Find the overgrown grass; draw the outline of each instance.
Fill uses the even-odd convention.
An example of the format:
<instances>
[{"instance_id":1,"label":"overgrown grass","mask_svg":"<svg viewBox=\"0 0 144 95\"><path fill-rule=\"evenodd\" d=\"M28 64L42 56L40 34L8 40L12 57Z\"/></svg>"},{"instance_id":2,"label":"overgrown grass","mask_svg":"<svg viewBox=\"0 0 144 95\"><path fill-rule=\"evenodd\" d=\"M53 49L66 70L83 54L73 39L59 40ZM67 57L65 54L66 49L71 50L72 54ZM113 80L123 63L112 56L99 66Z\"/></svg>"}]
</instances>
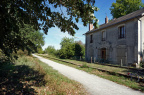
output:
<instances>
[{"instance_id":1,"label":"overgrown grass","mask_svg":"<svg viewBox=\"0 0 144 95\"><path fill-rule=\"evenodd\" d=\"M32 95L36 94L41 95L69 95L67 94L76 95L84 95L88 94L80 84L74 81L73 81L62 75L55 70L54 70L50 67L47 64L43 63L36 58L29 56L22 56L14 63L16 64L4 64L4 65L0 67L0 94L10 94L8 95L17 94L23 94Z\"/></svg>"},{"instance_id":2,"label":"overgrown grass","mask_svg":"<svg viewBox=\"0 0 144 95\"><path fill-rule=\"evenodd\" d=\"M100 66L97 65L99 64L92 64L84 62L80 62L73 60L66 59L70 62L75 62L76 64L80 64L83 66L78 66L68 63L56 60L49 58L46 56L44 57L47 58L53 61L63 64L79 69L85 71L89 73L94 74L100 77L110 80L119 84L124 85L128 87L132 88L136 90L140 90L140 91L144 92L144 83L137 83L137 82L133 80L132 82L130 79L131 78L128 78L121 76L116 75L112 75L106 72L102 72L92 68L91 68L87 66L91 66L95 67L98 66L97 68L102 68L108 70L106 69L110 70L111 68L111 71L118 72L127 71L127 69L121 68L116 69L116 67L104 66L100 65Z\"/></svg>"},{"instance_id":3,"label":"overgrown grass","mask_svg":"<svg viewBox=\"0 0 144 95\"><path fill-rule=\"evenodd\" d=\"M129 72L135 73L134 72L136 71L131 69L126 68L122 68L110 66L103 65L99 64L89 63L82 61L75 60L67 59L59 59L61 60L74 63L78 65L87 65L89 67L93 67L105 70L110 71L117 73L126 74ZM41 55L42 57L46 57L47 59L47 57L54 58L56 57L49 55ZM60 58L55 58L58 59Z\"/></svg>"}]
</instances>

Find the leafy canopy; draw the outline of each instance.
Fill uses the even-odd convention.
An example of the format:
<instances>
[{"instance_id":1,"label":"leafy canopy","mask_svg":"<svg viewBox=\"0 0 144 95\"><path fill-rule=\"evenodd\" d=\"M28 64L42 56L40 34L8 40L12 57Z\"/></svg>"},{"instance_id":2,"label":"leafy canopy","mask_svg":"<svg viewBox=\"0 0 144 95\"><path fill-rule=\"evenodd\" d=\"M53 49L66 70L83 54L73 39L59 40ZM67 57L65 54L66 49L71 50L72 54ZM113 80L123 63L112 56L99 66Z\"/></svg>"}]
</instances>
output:
<instances>
[{"instance_id":1,"label":"leafy canopy","mask_svg":"<svg viewBox=\"0 0 144 95\"><path fill-rule=\"evenodd\" d=\"M60 44L61 45L61 49L62 48L70 44L73 44L74 42L74 38L71 38L63 37Z\"/></svg>"},{"instance_id":2,"label":"leafy canopy","mask_svg":"<svg viewBox=\"0 0 144 95\"><path fill-rule=\"evenodd\" d=\"M61 45L61 49L59 51L59 57L62 58L69 58L67 59L74 57L79 57L77 58L81 57L79 56L84 57L85 53L85 48L82 42L80 41L76 41L75 43L74 38L69 38L65 37L63 38L62 39L62 40L60 44Z\"/></svg>"},{"instance_id":3,"label":"leafy canopy","mask_svg":"<svg viewBox=\"0 0 144 95\"><path fill-rule=\"evenodd\" d=\"M112 3L112 5L110 9L111 11L111 15L112 13L113 18L118 18L125 15L137 10L138 10L144 7L144 5L141 0L116 0L116 3Z\"/></svg>"},{"instance_id":4,"label":"leafy canopy","mask_svg":"<svg viewBox=\"0 0 144 95\"><path fill-rule=\"evenodd\" d=\"M68 59L74 56L75 53L74 49L75 51L74 38L69 38L65 37L63 38L62 39L62 40L60 44L61 45L61 49L59 51L59 57L62 58L68 58Z\"/></svg>"},{"instance_id":5,"label":"leafy canopy","mask_svg":"<svg viewBox=\"0 0 144 95\"><path fill-rule=\"evenodd\" d=\"M94 17L93 13L98 10L98 8L94 6L95 0L1 0L0 7L0 48L4 53L8 55L14 51L15 51L16 53L17 49L22 49L27 48L28 44L31 46L33 46L33 45L30 39L27 43L22 42L24 41L22 37L18 34L20 34L20 28L24 28L24 24L27 24L32 25L35 30L42 29L47 35L48 29L49 29L56 26L61 29L62 32L66 32L67 31L70 35L74 35L75 33L75 29L77 30L79 29L77 25L76 24L79 20L80 17L82 21L84 26L85 26L89 23L93 23L96 27L97 21L98 20ZM61 10L59 10L58 9L62 8L62 7L66 8L66 17ZM56 10L58 10L58 11L53 11ZM75 19L75 21L72 20Z\"/></svg>"},{"instance_id":6,"label":"leafy canopy","mask_svg":"<svg viewBox=\"0 0 144 95\"><path fill-rule=\"evenodd\" d=\"M43 46L44 44L44 34L38 30L36 31L33 27L33 26L26 24L24 24L24 28L20 28L20 33L19 34L25 43L29 41L33 43L35 46L36 47Z\"/></svg>"},{"instance_id":7,"label":"leafy canopy","mask_svg":"<svg viewBox=\"0 0 144 95\"><path fill-rule=\"evenodd\" d=\"M75 56L80 57L80 56L83 57L85 56L85 48L84 44L80 41L76 41L75 44Z\"/></svg>"},{"instance_id":8,"label":"leafy canopy","mask_svg":"<svg viewBox=\"0 0 144 95\"><path fill-rule=\"evenodd\" d=\"M56 52L56 48L55 50L54 46L48 46L44 51L44 53L54 55Z\"/></svg>"}]
</instances>

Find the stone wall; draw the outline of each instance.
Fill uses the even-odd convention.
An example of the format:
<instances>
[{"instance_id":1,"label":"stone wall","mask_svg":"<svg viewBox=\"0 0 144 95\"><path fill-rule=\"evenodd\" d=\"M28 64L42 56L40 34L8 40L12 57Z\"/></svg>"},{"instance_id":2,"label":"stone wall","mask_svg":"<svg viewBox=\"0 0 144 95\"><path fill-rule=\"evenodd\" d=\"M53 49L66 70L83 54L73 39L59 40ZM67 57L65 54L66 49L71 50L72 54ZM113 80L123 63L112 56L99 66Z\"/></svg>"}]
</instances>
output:
<instances>
[{"instance_id":1,"label":"stone wall","mask_svg":"<svg viewBox=\"0 0 144 95\"><path fill-rule=\"evenodd\" d=\"M108 27L104 29L99 29L92 33L86 34L86 60L89 61L91 60L91 57L95 58L97 61L101 59L101 48L106 48L106 59L110 61L110 63L115 64L121 64L122 61L123 65L128 65L134 63L138 61L138 28L138 19L133 19L131 20ZM118 36L118 28L121 26L125 26L126 36L125 38L119 39ZM106 40L104 41L102 41L102 31L106 31ZM90 35L93 35L93 43L90 43ZM143 23L142 21L143 25L144 25L144 20ZM144 36L144 33L143 34Z\"/></svg>"}]
</instances>

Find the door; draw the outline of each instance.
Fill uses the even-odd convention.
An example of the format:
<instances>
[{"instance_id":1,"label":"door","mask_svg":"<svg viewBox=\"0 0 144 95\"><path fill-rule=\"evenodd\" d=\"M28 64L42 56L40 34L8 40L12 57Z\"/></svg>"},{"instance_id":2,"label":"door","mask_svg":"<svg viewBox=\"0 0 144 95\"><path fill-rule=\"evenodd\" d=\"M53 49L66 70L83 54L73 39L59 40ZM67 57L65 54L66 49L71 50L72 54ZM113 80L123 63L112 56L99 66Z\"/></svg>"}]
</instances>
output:
<instances>
[{"instance_id":1,"label":"door","mask_svg":"<svg viewBox=\"0 0 144 95\"><path fill-rule=\"evenodd\" d=\"M102 48L101 51L101 59L107 60L106 59L106 48Z\"/></svg>"},{"instance_id":2,"label":"door","mask_svg":"<svg viewBox=\"0 0 144 95\"><path fill-rule=\"evenodd\" d=\"M124 47L118 47L117 50L117 60L118 64L121 64L126 66L127 65L126 62L127 64L126 59L126 53L127 55L126 48Z\"/></svg>"}]
</instances>

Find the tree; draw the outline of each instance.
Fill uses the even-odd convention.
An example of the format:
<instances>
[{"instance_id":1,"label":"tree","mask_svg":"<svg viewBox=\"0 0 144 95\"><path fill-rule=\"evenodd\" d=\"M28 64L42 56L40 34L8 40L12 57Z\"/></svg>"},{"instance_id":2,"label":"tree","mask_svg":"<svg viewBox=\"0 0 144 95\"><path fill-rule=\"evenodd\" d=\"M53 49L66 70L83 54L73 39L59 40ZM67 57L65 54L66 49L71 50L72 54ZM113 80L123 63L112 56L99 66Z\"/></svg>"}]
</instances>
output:
<instances>
[{"instance_id":1,"label":"tree","mask_svg":"<svg viewBox=\"0 0 144 95\"><path fill-rule=\"evenodd\" d=\"M125 15L137 10L138 10L144 7L144 5L141 0L116 0L116 3L112 3L112 5L110 9L111 11L111 15L112 13L113 18L118 18Z\"/></svg>"},{"instance_id":2,"label":"tree","mask_svg":"<svg viewBox=\"0 0 144 95\"><path fill-rule=\"evenodd\" d=\"M33 27L33 26L26 24L24 24L24 27L20 27L20 31L19 34L17 34L20 38L21 36L21 39L25 45L26 48L23 48L24 49L28 48L26 49L28 49L35 52L35 50L36 52L38 47L40 49L44 44L44 34L39 31L40 30L36 31Z\"/></svg>"},{"instance_id":3,"label":"tree","mask_svg":"<svg viewBox=\"0 0 144 95\"><path fill-rule=\"evenodd\" d=\"M57 50L53 47L55 46L48 46L44 51L45 53L55 55L56 51Z\"/></svg>"},{"instance_id":4,"label":"tree","mask_svg":"<svg viewBox=\"0 0 144 95\"><path fill-rule=\"evenodd\" d=\"M2 44L4 45L1 45L0 49L2 49L4 54L8 56L8 57L12 57L12 55L11 55L13 52L14 50L16 54L18 50L21 49L24 51L24 50L28 50L29 55L32 52L36 52L38 47L40 47L44 45L44 39L43 35L45 34L41 33L39 32L41 31L36 31L33 27L33 26L26 24L24 24L22 28L19 24L19 33L15 32L10 32L10 33L6 35L6 39L0 39L1 40L5 41L2 43L0 42Z\"/></svg>"},{"instance_id":5,"label":"tree","mask_svg":"<svg viewBox=\"0 0 144 95\"><path fill-rule=\"evenodd\" d=\"M79 58L80 56L83 57L85 56L85 49L84 44L80 41L76 41L75 44L75 56Z\"/></svg>"},{"instance_id":6,"label":"tree","mask_svg":"<svg viewBox=\"0 0 144 95\"><path fill-rule=\"evenodd\" d=\"M74 57L74 56L79 58L81 56L82 58L85 54L85 49L84 44L80 41L74 41L74 38L69 38L65 37L63 38L62 39L62 40L60 44L61 45L61 49L59 50L59 54L60 58L69 58L67 59Z\"/></svg>"},{"instance_id":7,"label":"tree","mask_svg":"<svg viewBox=\"0 0 144 95\"><path fill-rule=\"evenodd\" d=\"M16 47L17 50L22 49L24 52L24 50L28 50L28 53L31 54L31 52L38 52L42 53L42 48L41 48L44 44L44 34L39 31L40 30L36 31L33 27L33 26L26 24L24 24L24 27L20 27L19 25L20 31L19 33L15 33L15 37L14 40L20 40L16 38L20 38L22 40L17 42L20 44ZM23 46L24 45L26 46Z\"/></svg>"},{"instance_id":8,"label":"tree","mask_svg":"<svg viewBox=\"0 0 144 95\"><path fill-rule=\"evenodd\" d=\"M61 44L60 42L61 48L62 48L70 44L73 44L74 42L74 38L71 38L66 37L62 38Z\"/></svg>"},{"instance_id":9,"label":"tree","mask_svg":"<svg viewBox=\"0 0 144 95\"><path fill-rule=\"evenodd\" d=\"M85 47L85 43L84 45L83 43L80 39L79 41L75 41L75 43L77 43Z\"/></svg>"},{"instance_id":10,"label":"tree","mask_svg":"<svg viewBox=\"0 0 144 95\"><path fill-rule=\"evenodd\" d=\"M75 49L74 38L69 38L66 37L62 38L62 40L60 44L61 45L61 49L59 50L59 54L60 58L68 58L68 59L74 56L75 52Z\"/></svg>"},{"instance_id":11,"label":"tree","mask_svg":"<svg viewBox=\"0 0 144 95\"><path fill-rule=\"evenodd\" d=\"M14 51L16 52L17 51L17 47L22 49L25 48L26 43L24 43L23 44L23 39L19 36L16 38L16 35L20 33L20 27L18 26L24 27L24 24L27 24L32 25L35 30L41 29L47 34L49 28L57 26L57 27L61 29L62 32L66 32L67 31L70 35L74 35L75 33L75 29L78 30L78 28L76 24L74 24L79 21L79 18L81 18L84 26L85 26L89 23L94 23L94 25L95 27L97 23L97 19L93 16L94 11L96 11L99 9L98 8L94 6L95 0L2 0L0 4L0 49L7 55L8 55ZM62 7L66 8L66 17L61 10L59 11L54 11L55 9L62 8ZM32 45L30 41L28 43ZM73 20L75 17L75 22Z\"/></svg>"},{"instance_id":12,"label":"tree","mask_svg":"<svg viewBox=\"0 0 144 95\"><path fill-rule=\"evenodd\" d=\"M45 53L44 52L41 46L39 47L37 47L37 53L41 54Z\"/></svg>"}]
</instances>

